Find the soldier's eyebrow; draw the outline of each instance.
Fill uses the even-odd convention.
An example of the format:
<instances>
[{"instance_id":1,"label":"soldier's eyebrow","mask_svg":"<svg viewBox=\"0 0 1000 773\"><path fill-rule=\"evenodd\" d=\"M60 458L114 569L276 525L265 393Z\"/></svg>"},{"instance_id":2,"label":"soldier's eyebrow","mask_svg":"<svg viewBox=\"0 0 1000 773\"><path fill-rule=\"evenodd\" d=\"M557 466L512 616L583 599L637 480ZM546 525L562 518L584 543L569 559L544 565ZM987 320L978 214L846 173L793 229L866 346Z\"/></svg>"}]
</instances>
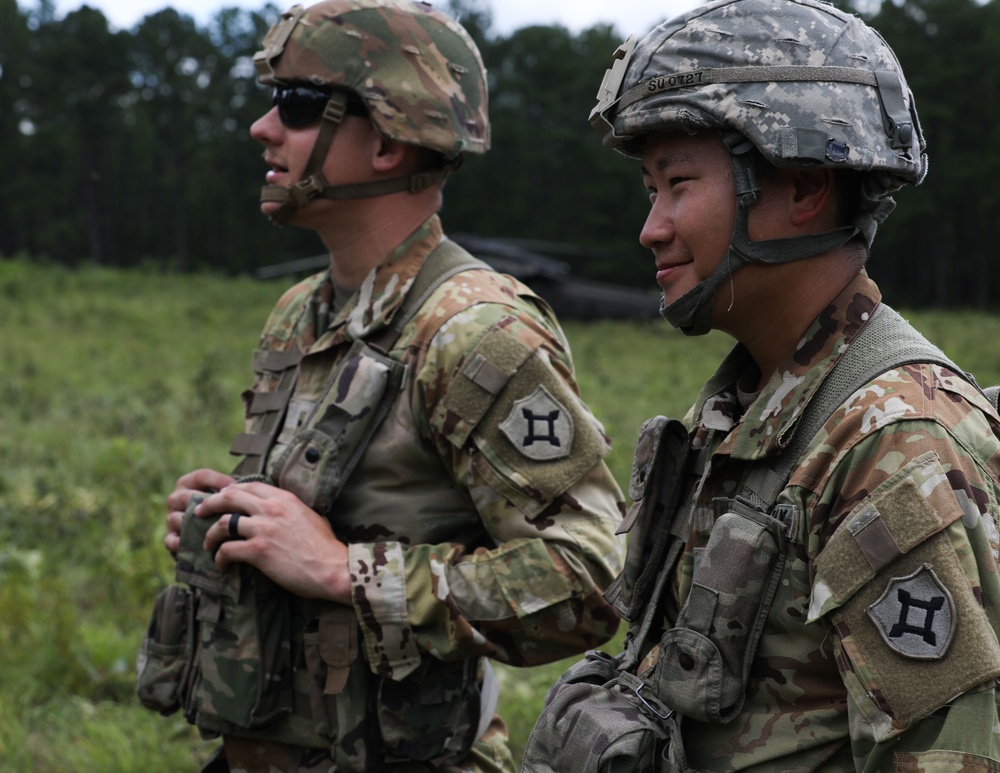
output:
<instances>
[{"instance_id":1,"label":"soldier's eyebrow","mask_svg":"<svg viewBox=\"0 0 1000 773\"><path fill-rule=\"evenodd\" d=\"M654 167L656 171L661 171L676 164L689 163L696 160L696 155L685 149L671 149L660 154L654 161ZM640 167L641 176L651 176L644 162Z\"/></svg>"}]
</instances>

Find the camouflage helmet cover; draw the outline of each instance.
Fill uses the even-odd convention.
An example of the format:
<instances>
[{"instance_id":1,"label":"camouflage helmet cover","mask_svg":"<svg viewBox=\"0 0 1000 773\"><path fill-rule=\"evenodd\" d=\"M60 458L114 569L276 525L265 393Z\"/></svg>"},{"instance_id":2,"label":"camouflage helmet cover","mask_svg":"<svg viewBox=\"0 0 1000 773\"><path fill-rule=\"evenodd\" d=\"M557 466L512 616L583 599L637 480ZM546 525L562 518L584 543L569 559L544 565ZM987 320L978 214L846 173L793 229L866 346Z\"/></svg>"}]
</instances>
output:
<instances>
[{"instance_id":1,"label":"camouflage helmet cover","mask_svg":"<svg viewBox=\"0 0 1000 773\"><path fill-rule=\"evenodd\" d=\"M485 68L475 43L457 22L427 4L410 0L326 0L308 8L294 7L270 30L254 59L261 84L274 86L305 82L321 87L344 88L363 98L376 129L386 137L408 144L433 149L452 160L464 152L483 154L490 146Z\"/></svg>"},{"instance_id":2,"label":"camouflage helmet cover","mask_svg":"<svg viewBox=\"0 0 1000 773\"><path fill-rule=\"evenodd\" d=\"M913 99L896 56L881 36L859 19L819 0L716 0L653 30L637 46L632 38L616 54L616 66L607 73L590 120L605 136L605 143L628 155L641 154L641 136L651 131L675 128L693 131L709 128L736 130L749 139L769 162L777 166L818 165L876 173L882 195L906 183L919 184L926 172L925 146Z\"/></svg>"}]
</instances>

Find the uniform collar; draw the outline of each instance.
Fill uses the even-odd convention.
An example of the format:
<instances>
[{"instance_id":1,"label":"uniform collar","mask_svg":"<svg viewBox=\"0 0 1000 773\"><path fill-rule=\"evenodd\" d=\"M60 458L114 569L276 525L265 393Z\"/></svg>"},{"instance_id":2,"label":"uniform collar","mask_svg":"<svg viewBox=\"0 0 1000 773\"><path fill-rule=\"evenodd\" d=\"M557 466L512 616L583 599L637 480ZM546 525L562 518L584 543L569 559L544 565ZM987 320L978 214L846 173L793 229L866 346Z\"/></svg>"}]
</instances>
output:
<instances>
[{"instance_id":1,"label":"uniform collar","mask_svg":"<svg viewBox=\"0 0 1000 773\"><path fill-rule=\"evenodd\" d=\"M360 287L348 301L332 321L328 329L313 349L326 348L346 341L366 338L387 326L402 304L425 259L443 238L441 222L437 215L432 215L365 277Z\"/></svg>"},{"instance_id":2,"label":"uniform collar","mask_svg":"<svg viewBox=\"0 0 1000 773\"><path fill-rule=\"evenodd\" d=\"M691 415L698 416L698 429L728 432L717 452L742 460L760 459L780 452L789 442L803 410L844 352L860 331L882 298L878 288L865 272L860 272L807 329L791 356L779 366L754 402L742 413L737 400L735 386L741 374L755 365L746 348L737 344L702 391Z\"/></svg>"}]
</instances>

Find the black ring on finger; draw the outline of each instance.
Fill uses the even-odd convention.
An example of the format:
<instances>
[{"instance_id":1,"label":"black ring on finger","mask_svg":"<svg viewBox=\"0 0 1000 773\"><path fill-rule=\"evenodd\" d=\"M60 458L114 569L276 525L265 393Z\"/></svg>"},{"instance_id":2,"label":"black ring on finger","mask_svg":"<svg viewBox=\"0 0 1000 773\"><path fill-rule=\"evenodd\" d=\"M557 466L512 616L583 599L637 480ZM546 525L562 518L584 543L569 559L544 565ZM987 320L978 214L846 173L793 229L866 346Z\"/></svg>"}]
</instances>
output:
<instances>
[{"instance_id":1,"label":"black ring on finger","mask_svg":"<svg viewBox=\"0 0 1000 773\"><path fill-rule=\"evenodd\" d=\"M231 538L235 540L241 540L246 539L238 532L238 524L239 520L243 515L239 513L234 513L229 515L228 527L228 531Z\"/></svg>"}]
</instances>

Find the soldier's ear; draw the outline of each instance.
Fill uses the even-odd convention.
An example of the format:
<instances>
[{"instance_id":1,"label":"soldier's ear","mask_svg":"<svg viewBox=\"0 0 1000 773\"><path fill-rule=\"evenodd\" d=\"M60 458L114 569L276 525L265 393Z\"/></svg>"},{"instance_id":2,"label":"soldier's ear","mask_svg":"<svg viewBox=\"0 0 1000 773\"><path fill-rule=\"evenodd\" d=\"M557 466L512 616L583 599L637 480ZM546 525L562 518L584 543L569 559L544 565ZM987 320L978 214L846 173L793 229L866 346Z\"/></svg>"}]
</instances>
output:
<instances>
[{"instance_id":1,"label":"soldier's ear","mask_svg":"<svg viewBox=\"0 0 1000 773\"><path fill-rule=\"evenodd\" d=\"M790 217L793 225L802 226L823 215L836 215L835 172L828 168L800 169L787 170L792 186L790 192Z\"/></svg>"},{"instance_id":2,"label":"soldier's ear","mask_svg":"<svg viewBox=\"0 0 1000 773\"><path fill-rule=\"evenodd\" d=\"M396 171L405 163L408 152L408 146L379 135L377 142L373 145L372 166L376 172L383 173Z\"/></svg>"}]
</instances>

